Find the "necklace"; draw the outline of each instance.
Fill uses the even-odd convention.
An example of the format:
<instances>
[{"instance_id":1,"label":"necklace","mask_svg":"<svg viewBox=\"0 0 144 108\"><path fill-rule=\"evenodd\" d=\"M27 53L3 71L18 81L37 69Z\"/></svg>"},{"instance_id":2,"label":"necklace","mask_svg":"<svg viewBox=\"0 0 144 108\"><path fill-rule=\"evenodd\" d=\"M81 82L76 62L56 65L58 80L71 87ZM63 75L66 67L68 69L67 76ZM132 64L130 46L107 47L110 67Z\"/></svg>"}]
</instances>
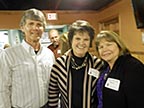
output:
<instances>
[{"instance_id":1,"label":"necklace","mask_svg":"<svg viewBox=\"0 0 144 108\"><path fill-rule=\"evenodd\" d=\"M72 68L76 70L78 70L86 66L87 62L87 58L89 57L86 56L82 64L80 65L79 65L76 63L74 58L72 56L71 60Z\"/></svg>"}]
</instances>

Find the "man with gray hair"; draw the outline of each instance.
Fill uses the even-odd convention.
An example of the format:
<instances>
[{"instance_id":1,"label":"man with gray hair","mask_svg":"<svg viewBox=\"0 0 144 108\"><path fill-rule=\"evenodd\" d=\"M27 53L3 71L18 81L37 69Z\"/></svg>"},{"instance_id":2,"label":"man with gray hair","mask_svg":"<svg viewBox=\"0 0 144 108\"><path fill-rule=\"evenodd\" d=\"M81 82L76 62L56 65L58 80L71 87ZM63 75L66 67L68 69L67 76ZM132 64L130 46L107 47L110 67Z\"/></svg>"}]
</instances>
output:
<instances>
[{"instance_id":1,"label":"man with gray hair","mask_svg":"<svg viewBox=\"0 0 144 108\"><path fill-rule=\"evenodd\" d=\"M24 12L24 13L21 19L20 24L20 28L23 33L24 37L24 39L21 44L14 46L11 47L3 51L0 56L0 108L47 108L48 96L48 91L49 79L51 68L55 60L53 53L50 49L44 47L40 44L40 40L45 29L46 21L45 17L42 11L35 9L29 9Z\"/></svg>"}]
</instances>

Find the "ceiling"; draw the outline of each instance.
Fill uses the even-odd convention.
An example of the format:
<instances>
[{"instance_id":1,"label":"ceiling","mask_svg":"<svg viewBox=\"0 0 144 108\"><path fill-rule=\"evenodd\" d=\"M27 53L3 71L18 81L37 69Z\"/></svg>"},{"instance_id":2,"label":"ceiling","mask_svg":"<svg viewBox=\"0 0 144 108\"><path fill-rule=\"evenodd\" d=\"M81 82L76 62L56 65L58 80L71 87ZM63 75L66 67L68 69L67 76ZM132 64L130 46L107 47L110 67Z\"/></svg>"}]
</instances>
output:
<instances>
[{"instance_id":1,"label":"ceiling","mask_svg":"<svg viewBox=\"0 0 144 108\"><path fill-rule=\"evenodd\" d=\"M97 11L104 8L113 3L119 0L0 0L0 10L23 10L31 8L37 8L41 10L93 10Z\"/></svg>"}]
</instances>

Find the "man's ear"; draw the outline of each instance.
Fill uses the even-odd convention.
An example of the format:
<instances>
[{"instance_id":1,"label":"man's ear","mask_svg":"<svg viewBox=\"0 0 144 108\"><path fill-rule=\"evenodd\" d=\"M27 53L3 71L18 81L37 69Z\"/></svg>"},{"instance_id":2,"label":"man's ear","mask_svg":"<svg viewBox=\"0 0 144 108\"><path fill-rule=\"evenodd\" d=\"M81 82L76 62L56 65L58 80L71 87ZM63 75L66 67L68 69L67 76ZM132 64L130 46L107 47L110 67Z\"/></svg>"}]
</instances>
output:
<instances>
[{"instance_id":1,"label":"man's ear","mask_svg":"<svg viewBox=\"0 0 144 108\"><path fill-rule=\"evenodd\" d=\"M24 27L22 26L21 25L20 29L23 33L24 31Z\"/></svg>"}]
</instances>

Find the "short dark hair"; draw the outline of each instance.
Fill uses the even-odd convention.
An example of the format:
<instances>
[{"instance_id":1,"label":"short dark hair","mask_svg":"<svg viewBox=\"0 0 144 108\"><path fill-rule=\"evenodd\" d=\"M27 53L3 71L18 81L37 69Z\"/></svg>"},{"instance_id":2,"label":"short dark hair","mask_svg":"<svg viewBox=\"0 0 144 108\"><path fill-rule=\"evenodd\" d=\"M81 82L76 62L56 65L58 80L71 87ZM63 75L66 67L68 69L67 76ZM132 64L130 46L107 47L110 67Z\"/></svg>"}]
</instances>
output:
<instances>
[{"instance_id":1,"label":"short dark hair","mask_svg":"<svg viewBox=\"0 0 144 108\"><path fill-rule=\"evenodd\" d=\"M68 36L69 46L71 47L73 36L74 36L76 32L87 32L89 34L90 38L90 46L92 46L92 40L94 39L95 31L93 27L89 24L90 23L84 20L76 20L76 21L72 23L73 24L69 27Z\"/></svg>"}]
</instances>

